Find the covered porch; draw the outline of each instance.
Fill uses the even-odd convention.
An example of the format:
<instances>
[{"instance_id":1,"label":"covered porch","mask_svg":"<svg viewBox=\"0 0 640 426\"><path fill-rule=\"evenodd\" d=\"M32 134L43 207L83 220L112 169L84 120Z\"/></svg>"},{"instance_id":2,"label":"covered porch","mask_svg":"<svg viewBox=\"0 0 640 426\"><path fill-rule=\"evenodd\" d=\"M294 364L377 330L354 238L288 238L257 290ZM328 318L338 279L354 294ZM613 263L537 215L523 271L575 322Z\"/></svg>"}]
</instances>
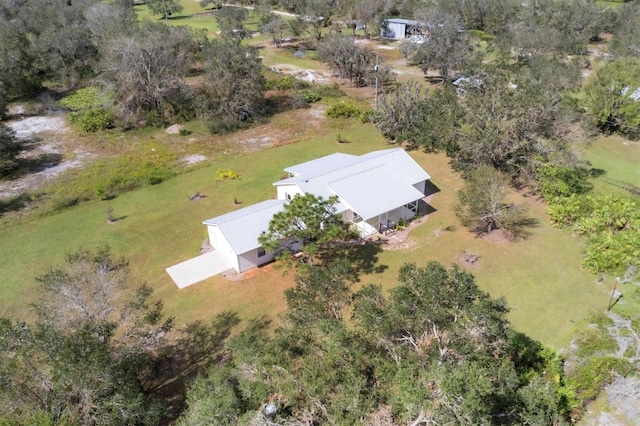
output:
<instances>
[{"instance_id":1,"label":"covered porch","mask_svg":"<svg viewBox=\"0 0 640 426\"><path fill-rule=\"evenodd\" d=\"M419 199L396 208L376 215L367 219L351 209L346 212L346 219L359 233L363 237L367 237L377 233L386 235L396 229L397 224L403 221L407 221L415 217L418 212Z\"/></svg>"}]
</instances>

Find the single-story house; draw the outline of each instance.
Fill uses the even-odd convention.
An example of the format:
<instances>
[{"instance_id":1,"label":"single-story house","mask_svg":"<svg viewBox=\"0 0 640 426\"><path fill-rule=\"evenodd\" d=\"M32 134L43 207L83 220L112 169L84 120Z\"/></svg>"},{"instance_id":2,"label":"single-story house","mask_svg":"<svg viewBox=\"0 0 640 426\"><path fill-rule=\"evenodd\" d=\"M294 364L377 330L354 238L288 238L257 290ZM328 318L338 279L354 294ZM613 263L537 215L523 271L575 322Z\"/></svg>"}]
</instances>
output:
<instances>
[{"instance_id":1,"label":"single-story house","mask_svg":"<svg viewBox=\"0 0 640 426\"><path fill-rule=\"evenodd\" d=\"M426 26L424 22L406 19L394 18L383 20L381 32L382 37L397 39L401 40L409 37L413 35L422 35Z\"/></svg>"},{"instance_id":2,"label":"single-story house","mask_svg":"<svg viewBox=\"0 0 640 426\"><path fill-rule=\"evenodd\" d=\"M260 246L258 239L262 232L267 231L273 215L283 210L286 203L298 194L311 194L325 198L338 196L336 210L345 222L351 223L363 237L387 230L403 219L411 219L418 211L418 202L425 197L426 182L431 178L402 148L376 151L359 156L341 153L333 154L286 168L289 177L272 184L276 187L277 199L265 201L204 221L208 229L210 243L238 273L273 260L273 255Z\"/></svg>"}]
</instances>

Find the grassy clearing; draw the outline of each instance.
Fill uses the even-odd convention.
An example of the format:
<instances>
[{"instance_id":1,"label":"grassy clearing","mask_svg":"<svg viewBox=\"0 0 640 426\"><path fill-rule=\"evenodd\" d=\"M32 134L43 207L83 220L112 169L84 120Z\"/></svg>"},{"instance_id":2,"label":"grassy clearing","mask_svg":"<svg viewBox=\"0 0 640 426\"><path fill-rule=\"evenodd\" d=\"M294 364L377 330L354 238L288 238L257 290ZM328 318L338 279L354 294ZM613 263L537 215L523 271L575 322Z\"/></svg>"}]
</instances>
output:
<instances>
[{"instance_id":1,"label":"grassy clearing","mask_svg":"<svg viewBox=\"0 0 640 426\"><path fill-rule=\"evenodd\" d=\"M235 196L244 206L272 197L274 193L271 183L281 178L283 167L338 151L335 138L331 135L239 157L228 156L166 182L129 193L109 201L91 202L54 215L4 227L1 232L0 263L0 283L4 296L0 302L0 316L24 318L29 303L34 300L36 287L34 279L45 268L61 261L66 252L82 247L93 247L107 244L131 261L133 282L149 282L156 290L156 295L164 301L169 313L178 316L179 322L210 318L215 312L231 309L246 317L278 313L284 306L282 290L290 282L282 279L280 271L270 274L263 274L244 282L230 282L223 278L214 278L191 289L179 292L163 269L197 255L201 243L206 237L206 228L200 223L206 219L230 211ZM341 130L351 142L339 147L340 151L358 154L385 147L386 143L371 126L353 122ZM215 179L215 170L228 167L241 176L239 180L221 181ZM106 224L106 210L112 207L114 216L125 218L114 224ZM189 201L187 195L202 191L208 197L198 201Z\"/></svg>"},{"instance_id":2,"label":"grassy clearing","mask_svg":"<svg viewBox=\"0 0 640 426\"><path fill-rule=\"evenodd\" d=\"M183 7L183 11L170 17L166 22L170 25L175 26L188 26L196 30L206 30L208 37L213 37L219 32L219 27L211 9L204 9L200 7L199 2L190 0L183 0L180 2ZM160 15L152 15L149 9L146 5L136 5L134 8L140 22L147 20L155 22L165 22Z\"/></svg>"},{"instance_id":3,"label":"grassy clearing","mask_svg":"<svg viewBox=\"0 0 640 426\"><path fill-rule=\"evenodd\" d=\"M596 193L607 194L612 193L619 193L625 195L629 195L629 188L640 191L640 142L627 140L619 136L614 135L612 136L602 136L584 148L583 153L583 157L596 169L600 169L606 173L594 180Z\"/></svg>"},{"instance_id":4,"label":"grassy clearing","mask_svg":"<svg viewBox=\"0 0 640 426\"><path fill-rule=\"evenodd\" d=\"M218 312L232 310L244 318L264 316L274 319L285 307L283 291L292 284L292 276L282 277L282 270L263 268L247 281L231 282L221 277L215 277L185 290L178 290L163 269L197 255L200 244L207 236L202 220L230 211L235 196L245 206L274 196L272 183L280 178L284 167L337 151L359 154L388 146L372 126L353 120L342 122L340 132L350 143L338 146L332 133L293 144L236 157L223 157L213 163L155 186L144 188L109 201L93 202L54 215L3 228L0 252L0 282L5 296L0 303L0 315L24 319L27 305L35 298L36 285L33 278L46 267L60 261L65 252L79 248L110 244L115 252L131 260L132 282L148 282L164 302L168 312L178 318L178 323L208 319ZM465 249L481 255L481 264L472 269L481 287L495 296L505 296L512 309L510 318L516 328L554 347L561 347L567 343L575 322L585 317L589 310L606 308L607 298L603 289L595 285L595 277L579 270L580 248L568 232L550 228L544 214L544 207L535 200L522 198L541 223L529 240L517 243L494 243L475 238L461 227L451 210L456 191L462 184L460 177L451 170L445 155L414 152L413 156L433 177L433 181L442 191L436 195L433 205L437 210L426 223L414 230L410 238L416 244L405 250L381 252L378 263L387 268L382 272L364 276L358 286L375 281L388 289L396 285L398 268L405 262L410 261L423 265L429 260L437 260L445 264L455 263ZM221 181L215 179L215 170L228 167L241 176L239 180ZM108 207L113 208L113 215L125 217L116 224L107 224L105 212ZM190 202L186 195L201 191L207 198Z\"/></svg>"},{"instance_id":5,"label":"grassy clearing","mask_svg":"<svg viewBox=\"0 0 640 426\"><path fill-rule=\"evenodd\" d=\"M380 256L379 264L389 266L382 274L363 277L363 283L377 283L388 289L395 286L398 268L406 262L415 262L422 266L427 260L436 260L446 265L459 262L459 257L465 250L482 256L480 263L469 270L476 276L479 286L495 297L504 296L511 309L509 318L515 328L555 348L564 347L570 340L575 324L587 316L589 311L606 309L607 296L603 288L595 284L596 277L580 269L581 249L569 232L552 228L546 216L544 205L532 198L526 198L519 194L512 194L515 201L525 203L533 217L539 220L539 227L533 229L531 237L522 242L491 242L475 237L462 227L451 209L456 200L456 191L462 187L462 179L450 169L447 158L442 154L411 153L414 157L432 176L432 180L442 191L435 195L433 205L437 211L431 215L427 222L414 230L409 238L416 244L405 251L384 251Z\"/></svg>"}]
</instances>

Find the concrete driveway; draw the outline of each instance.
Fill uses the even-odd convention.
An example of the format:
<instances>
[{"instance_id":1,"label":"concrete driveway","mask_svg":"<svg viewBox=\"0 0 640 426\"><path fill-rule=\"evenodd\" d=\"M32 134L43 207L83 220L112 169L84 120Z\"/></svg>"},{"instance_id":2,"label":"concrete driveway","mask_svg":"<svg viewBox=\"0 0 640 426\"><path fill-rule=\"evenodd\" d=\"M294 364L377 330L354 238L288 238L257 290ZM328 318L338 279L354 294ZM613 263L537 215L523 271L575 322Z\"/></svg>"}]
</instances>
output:
<instances>
[{"instance_id":1,"label":"concrete driveway","mask_svg":"<svg viewBox=\"0 0 640 426\"><path fill-rule=\"evenodd\" d=\"M181 289L221 273L232 268L221 255L214 250L165 269L175 283Z\"/></svg>"}]
</instances>

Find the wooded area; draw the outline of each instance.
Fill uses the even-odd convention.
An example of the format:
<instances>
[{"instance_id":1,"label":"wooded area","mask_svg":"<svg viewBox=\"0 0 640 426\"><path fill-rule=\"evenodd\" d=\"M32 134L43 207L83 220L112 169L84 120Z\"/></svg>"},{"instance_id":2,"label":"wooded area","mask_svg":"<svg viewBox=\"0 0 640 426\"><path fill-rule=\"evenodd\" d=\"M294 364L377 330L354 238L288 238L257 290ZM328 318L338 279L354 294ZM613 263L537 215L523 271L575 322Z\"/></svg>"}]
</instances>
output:
<instances>
[{"instance_id":1,"label":"wooded area","mask_svg":"<svg viewBox=\"0 0 640 426\"><path fill-rule=\"evenodd\" d=\"M200 2L203 14L211 14L220 32L215 34L175 24L183 6L178 0L148 0L146 7L159 19L139 21L131 0L0 0L0 119L7 118L8 106L25 101L64 110L80 135L117 131L121 136L178 123L199 122L210 134L223 135L263 123L282 110L300 109L341 92L339 85L314 85L267 68L252 38L261 32L278 51L293 40L330 68L345 90L364 91L326 109L327 117L372 125L390 142L410 149L445 153L465 180L454 207L461 224L479 236L500 228L510 240L525 240L539 223L506 194L515 189L540 198L555 226L568 228L585 240L583 269L636 282L640 265L640 214L637 185L606 195L593 192L593 178L602 172L579 155L576 145L594 136L617 134L635 141L640 135L640 0L618 2L535 0L295 0ZM292 424L488 424L572 424L581 418L584 406L616 377L638 374L640 343L634 355L611 356L620 344L607 334L610 317L595 316L592 322L602 335L587 331L576 338L577 350L564 357L511 328L506 302L479 289L471 272L433 262L403 264L391 291L357 282L364 270L345 242L354 236L333 215L333 198L296 197L273 221L261 244L291 259L282 240L302 240L305 262L287 264L296 284L285 292L287 309L278 322L263 318L242 319L228 311L207 324L191 323L176 329L149 285L131 282L127 262L106 249L70 251L64 260L40 273L31 319L0 318L0 424ZM94 168L101 180L82 195L72 194L61 179L63 195L47 215L89 200L109 200L140 185L154 185L175 175L175 154L152 143L137 154L97 161ZM395 42L408 66L417 68L424 78L401 79L369 44L385 26L386 18L411 18L423 24L424 40ZM0 121L0 182L24 174L27 143ZM375 88L375 106L359 95ZM606 44L597 62L588 50ZM17 198L15 210L32 205ZM245 23L255 16L257 32ZM337 132L337 144L349 143ZM25 270L25 281L38 272Z\"/></svg>"}]
</instances>

